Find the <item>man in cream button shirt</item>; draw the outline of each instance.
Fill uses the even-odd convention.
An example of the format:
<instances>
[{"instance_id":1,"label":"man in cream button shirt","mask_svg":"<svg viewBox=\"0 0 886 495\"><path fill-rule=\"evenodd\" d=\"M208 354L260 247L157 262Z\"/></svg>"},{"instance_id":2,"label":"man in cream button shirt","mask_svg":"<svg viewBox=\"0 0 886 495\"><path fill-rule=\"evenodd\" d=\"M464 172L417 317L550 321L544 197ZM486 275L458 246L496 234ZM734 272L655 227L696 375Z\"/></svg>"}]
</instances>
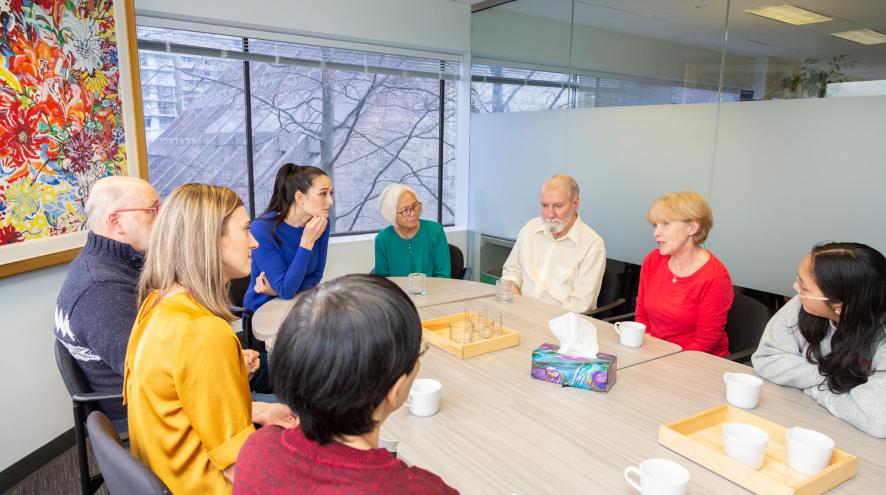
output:
<instances>
[{"instance_id":1,"label":"man in cream button shirt","mask_svg":"<svg viewBox=\"0 0 886 495\"><path fill-rule=\"evenodd\" d=\"M604 240L579 218L579 186L573 178L565 175L555 175L543 184L540 194L541 217L533 218L520 230L514 247L504 265L502 279L514 281L517 293L558 305L566 310L580 313L596 307L606 263Z\"/></svg>"}]
</instances>

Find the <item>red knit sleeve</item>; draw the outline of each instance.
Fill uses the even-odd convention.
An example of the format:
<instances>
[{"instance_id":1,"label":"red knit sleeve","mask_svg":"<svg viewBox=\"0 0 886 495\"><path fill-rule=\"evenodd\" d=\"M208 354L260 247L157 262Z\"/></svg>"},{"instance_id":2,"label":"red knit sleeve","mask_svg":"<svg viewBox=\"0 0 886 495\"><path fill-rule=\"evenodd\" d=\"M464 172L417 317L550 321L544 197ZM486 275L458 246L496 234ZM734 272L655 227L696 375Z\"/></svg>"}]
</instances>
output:
<instances>
[{"instance_id":1,"label":"red knit sleeve","mask_svg":"<svg viewBox=\"0 0 886 495\"><path fill-rule=\"evenodd\" d=\"M725 329L727 316L733 302L733 289L732 282L727 270L717 259L717 270L711 270L711 276L699 281L703 286L700 293L696 328L692 342L685 346L683 350L693 350L718 355L728 355L728 343L725 349L723 343L728 342L725 338Z\"/></svg>"},{"instance_id":2,"label":"red knit sleeve","mask_svg":"<svg viewBox=\"0 0 886 495\"><path fill-rule=\"evenodd\" d=\"M653 262L654 251L646 256L641 266L638 290L636 301L635 314L634 320L649 327L649 322L645 306L645 294L646 294L649 275L651 270L649 265Z\"/></svg>"}]
</instances>

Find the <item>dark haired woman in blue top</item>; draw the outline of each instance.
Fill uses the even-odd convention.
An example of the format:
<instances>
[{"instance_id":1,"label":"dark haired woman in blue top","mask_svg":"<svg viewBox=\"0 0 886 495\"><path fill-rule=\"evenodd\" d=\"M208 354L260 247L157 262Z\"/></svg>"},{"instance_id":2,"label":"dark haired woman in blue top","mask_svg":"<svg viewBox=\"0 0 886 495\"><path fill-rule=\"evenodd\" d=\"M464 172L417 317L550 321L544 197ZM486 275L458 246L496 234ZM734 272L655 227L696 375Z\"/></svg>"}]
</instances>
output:
<instances>
[{"instance_id":1,"label":"dark haired woman in blue top","mask_svg":"<svg viewBox=\"0 0 886 495\"><path fill-rule=\"evenodd\" d=\"M250 230L260 246L253 251L251 281L244 299L244 306L253 312L275 296L290 300L298 293L317 285L322 278L326 260L330 227L328 223L329 211L333 204L333 186L327 174L317 167L296 165L288 163L280 167L276 177L273 193L267 210L252 223Z\"/></svg>"}]
</instances>

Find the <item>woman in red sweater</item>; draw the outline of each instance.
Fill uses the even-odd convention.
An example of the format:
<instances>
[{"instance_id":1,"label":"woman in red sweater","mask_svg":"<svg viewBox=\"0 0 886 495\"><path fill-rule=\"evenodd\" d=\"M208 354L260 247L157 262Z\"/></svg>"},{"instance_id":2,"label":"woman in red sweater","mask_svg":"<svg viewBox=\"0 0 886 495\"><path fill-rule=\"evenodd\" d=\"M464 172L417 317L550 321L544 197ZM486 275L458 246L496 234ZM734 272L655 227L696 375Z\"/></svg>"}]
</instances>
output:
<instances>
[{"instance_id":1,"label":"woman in red sweater","mask_svg":"<svg viewBox=\"0 0 886 495\"><path fill-rule=\"evenodd\" d=\"M237 459L233 490L234 495L267 495L301 493L321 495L396 494L449 495L458 493L433 474L418 467L410 467L379 446L379 431L387 416L403 405L420 366L422 328L418 313L408 296L394 283L382 277L371 275L347 275L322 284L299 294L290 313L281 325L270 363L274 390L298 416L301 425L290 429L270 426L262 428L248 438Z\"/></svg>"},{"instance_id":2,"label":"woman in red sweater","mask_svg":"<svg viewBox=\"0 0 886 495\"><path fill-rule=\"evenodd\" d=\"M666 194L655 201L648 212L648 222L654 226L654 235L658 247L647 255L642 264L636 307L636 320L646 325L650 335L678 344L685 350L696 350L720 356L728 355L728 339L725 330L727 315L732 305L733 295L732 281L726 268L714 255L702 247L713 225L711 209L703 197L695 192L676 192Z\"/></svg>"}]
</instances>

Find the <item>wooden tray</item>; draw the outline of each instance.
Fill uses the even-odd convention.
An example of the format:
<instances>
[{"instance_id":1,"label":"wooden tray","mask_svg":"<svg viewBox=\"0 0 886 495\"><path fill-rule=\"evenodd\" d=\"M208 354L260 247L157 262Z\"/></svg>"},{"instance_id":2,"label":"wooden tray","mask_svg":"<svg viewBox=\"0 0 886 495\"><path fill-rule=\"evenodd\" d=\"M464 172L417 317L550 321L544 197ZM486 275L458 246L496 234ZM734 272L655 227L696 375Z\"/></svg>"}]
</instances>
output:
<instances>
[{"instance_id":1,"label":"wooden tray","mask_svg":"<svg viewBox=\"0 0 886 495\"><path fill-rule=\"evenodd\" d=\"M502 349L519 345L520 341L520 333L502 325L502 335L465 344L458 343L449 339L449 323L458 320L465 318L465 312L455 314L429 320L422 321L423 333L424 338L432 345L463 359L496 351Z\"/></svg>"},{"instance_id":2,"label":"wooden tray","mask_svg":"<svg viewBox=\"0 0 886 495\"><path fill-rule=\"evenodd\" d=\"M808 495L824 493L854 476L857 468L857 457L835 447L830 463L825 469L813 476L804 475L789 468L786 459L786 428L740 409L725 404L661 426L659 430L659 443L743 487L757 494L785 494ZM763 466L758 470L752 469L737 461L726 456L724 452L722 426L726 422L740 422L756 426L767 432L770 437Z\"/></svg>"}]
</instances>

